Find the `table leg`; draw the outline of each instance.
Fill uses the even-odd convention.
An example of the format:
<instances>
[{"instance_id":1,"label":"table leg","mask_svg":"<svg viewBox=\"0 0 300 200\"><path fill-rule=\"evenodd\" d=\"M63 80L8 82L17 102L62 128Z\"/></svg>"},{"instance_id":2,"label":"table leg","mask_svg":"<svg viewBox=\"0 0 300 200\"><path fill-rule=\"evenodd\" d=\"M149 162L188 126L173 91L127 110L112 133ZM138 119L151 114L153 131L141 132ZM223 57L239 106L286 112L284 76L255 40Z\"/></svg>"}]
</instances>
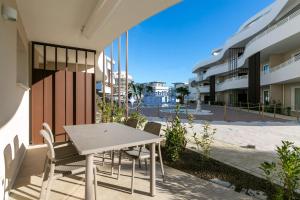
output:
<instances>
[{"instance_id":1,"label":"table leg","mask_svg":"<svg viewBox=\"0 0 300 200\"><path fill-rule=\"evenodd\" d=\"M86 176L85 193L85 199L88 200L92 200L93 198L93 191L92 191L94 187L93 186L93 154L90 154L86 156Z\"/></svg>"},{"instance_id":2,"label":"table leg","mask_svg":"<svg viewBox=\"0 0 300 200\"><path fill-rule=\"evenodd\" d=\"M155 164L156 166L155 159L155 148L156 144L154 143L151 144L150 162L151 167L150 174L150 190L151 196L155 196L156 194L156 177L155 172L156 174Z\"/></svg>"}]
</instances>

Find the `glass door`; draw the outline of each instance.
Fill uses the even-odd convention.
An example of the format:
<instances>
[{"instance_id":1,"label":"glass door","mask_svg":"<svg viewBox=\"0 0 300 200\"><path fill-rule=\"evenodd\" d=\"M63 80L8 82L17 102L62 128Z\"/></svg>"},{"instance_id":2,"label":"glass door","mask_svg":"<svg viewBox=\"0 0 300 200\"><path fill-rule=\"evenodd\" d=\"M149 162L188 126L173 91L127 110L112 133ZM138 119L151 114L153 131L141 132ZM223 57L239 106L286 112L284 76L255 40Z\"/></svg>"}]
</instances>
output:
<instances>
[{"instance_id":1,"label":"glass door","mask_svg":"<svg viewBox=\"0 0 300 200\"><path fill-rule=\"evenodd\" d=\"M294 107L295 105L295 110L300 110L300 88L295 88L295 95L294 99L295 97L294 102L295 102L294 105L295 103Z\"/></svg>"}]
</instances>

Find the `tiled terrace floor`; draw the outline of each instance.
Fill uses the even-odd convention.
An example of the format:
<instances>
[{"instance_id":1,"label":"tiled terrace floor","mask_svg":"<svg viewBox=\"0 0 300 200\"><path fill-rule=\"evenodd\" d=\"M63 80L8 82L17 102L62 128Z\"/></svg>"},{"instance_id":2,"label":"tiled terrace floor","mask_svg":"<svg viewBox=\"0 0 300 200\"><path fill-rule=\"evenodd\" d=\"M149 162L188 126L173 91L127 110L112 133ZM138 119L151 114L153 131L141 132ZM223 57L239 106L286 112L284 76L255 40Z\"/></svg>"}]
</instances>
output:
<instances>
[{"instance_id":1,"label":"tiled terrace floor","mask_svg":"<svg viewBox=\"0 0 300 200\"><path fill-rule=\"evenodd\" d=\"M195 177L172 168L166 167L167 180L164 184L159 176L161 175L159 165L157 165L157 194L154 198L149 196L149 176L145 174L145 168L140 169L137 167L135 186L136 190L134 195L129 194L130 180L131 162L125 160L122 166L122 175L119 181L114 178L116 177L111 177L108 173L110 169L109 165L98 168L103 172L98 174L98 199L112 199L116 200L121 199L133 199L140 200L149 199L153 200L157 199L162 200L169 199L173 200L190 199L213 199L211 200L223 199L235 200L251 199L250 197L242 195L226 188L220 186ZM10 199L15 200L21 200L37 199L40 191L42 169L45 153L46 152L44 147L37 148L30 148L27 152L20 172L17 178L15 185L10 194ZM84 199L84 174L76 176L63 178L54 182L50 200L69 199L73 199L75 200Z\"/></svg>"}]
</instances>

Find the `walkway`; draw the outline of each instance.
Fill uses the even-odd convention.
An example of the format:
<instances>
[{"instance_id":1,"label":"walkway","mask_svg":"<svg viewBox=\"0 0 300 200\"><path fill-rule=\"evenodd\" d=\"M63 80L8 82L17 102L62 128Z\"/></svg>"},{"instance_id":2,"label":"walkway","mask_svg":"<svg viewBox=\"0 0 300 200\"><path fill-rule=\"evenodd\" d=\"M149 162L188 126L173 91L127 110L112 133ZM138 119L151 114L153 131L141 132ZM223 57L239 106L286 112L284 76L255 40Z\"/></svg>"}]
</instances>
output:
<instances>
[{"instance_id":1,"label":"walkway","mask_svg":"<svg viewBox=\"0 0 300 200\"><path fill-rule=\"evenodd\" d=\"M209 199L214 200L222 200L226 199L231 200L247 200L252 198L235 192L231 190L193 176L166 166L167 182L164 184L160 178L160 169L157 165L157 174L159 178L157 182L157 194L154 198L149 196L149 188L148 173L146 176L144 169L137 168L137 176L135 184L136 188L135 194L129 195L131 163L125 160L123 166L122 175L119 181L109 175L108 174L110 167L108 166L99 168L105 172L98 174L98 189L99 199L104 199L123 200L127 199L140 200L180 200L187 199L185 200L201 199L205 200ZM18 176L14 187L10 195L10 200L22 200L37 199L40 191L42 167L45 154L45 148L33 148L28 150L20 172ZM63 178L56 181L53 185L53 189L51 193L51 199L58 200L62 199L77 200L84 199L84 174L70 178Z\"/></svg>"},{"instance_id":2,"label":"walkway","mask_svg":"<svg viewBox=\"0 0 300 200\"><path fill-rule=\"evenodd\" d=\"M284 119L272 118L274 117L264 115L266 116L263 117L253 112L252 111L248 112L244 110L240 110L239 108L234 108L230 107L232 108L227 108L226 113L226 121L232 122L237 121L251 122L256 121L268 121L285 122L289 120ZM219 121L224 121L224 107L222 106L216 106L202 105L202 109L206 110L210 110L213 114L211 115L193 115L196 120ZM166 119L167 118L171 116L171 114L169 113L158 112L159 108L152 107L150 108L142 108L141 110L144 115L150 117L158 117ZM186 114L180 114L182 118L187 118Z\"/></svg>"},{"instance_id":3,"label":"walkway","mask_svg":"<svg viewBox=\"0 0 300 200\"><path fill-rule=\"evenodd\" d=\"M264 177L262 170L259 168L261 163L268 161L276 161L276 146L281 146L281 141L285 140L293 142L300 147L300 125L296 121L278 122L260 122L262 121L244 122L239 121L233 122L213 121L210 122L212 127L217 129L216 133L214 136L214 143L212 147L211 157L217 160L259 177ZM189 138L188 148L195 150L197 146L193 143L192 132L189 128L187 137ZM202 125L203 121L195 120L194 123L194 131L199 132L203 130ZM165 125L165 121L157 117L149 117L149 121L156 121ZM246 147L250 145L255 146L255 149ZM186 119L181 122L186 123Z\"/></svg>"}]
</instances>

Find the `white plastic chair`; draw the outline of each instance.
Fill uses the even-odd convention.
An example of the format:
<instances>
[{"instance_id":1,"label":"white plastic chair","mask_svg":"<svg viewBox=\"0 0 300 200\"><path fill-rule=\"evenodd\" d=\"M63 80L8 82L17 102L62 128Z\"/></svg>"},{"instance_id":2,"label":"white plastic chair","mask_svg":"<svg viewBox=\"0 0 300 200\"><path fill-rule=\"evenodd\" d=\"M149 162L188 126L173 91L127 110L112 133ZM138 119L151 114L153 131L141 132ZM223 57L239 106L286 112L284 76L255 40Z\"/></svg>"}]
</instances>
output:
<instances>
[{"instance_id":1,"label":"white plastic chair","mask_svg":"<svg viewBox=\"0 0 300 200\"><path fill-rule=\"evenodd\" d=\"M44 122L42 125L43 129L47 132L50 138L50 140L54 148L55 154L57 159L62 159L74 156L74 155L78 155L77 151L72 142L68 141L59 142L55 142L54 138L53 133L48 123Z\"/></svg>"},{"instance_id":2,"label":"white plastic chair","mask_svg":"<svg viewBox=\"0 0 300 200\"><path fill-rule=\"evenodd\" d=\"M132 149L130 149L123 152L127 153L125 154L132 159L132 170L131 189L131 193L135 192L134 191L134 182L135 170L135 166L136 160L140 160L138 161L144 160L145 162L146 170L147 172L147 160L150 159L150 152L145 146L141 146L139 147L135 147ZM149 122L145 125L144 130L145 132L151 133L155 135L160 136L161 124L159 123L153 122ZM161 151L161 146L159 142L158 144L158 153L159 154L155 153L155 156L158 156L160 161L160 165L162 174L163 181L165 181L165 176L162 158ZM120 153L119 164L119 168L118 173L119 173L118 177L120 175L121 161L121 151Z\"/></svg>"},{"instance_id":3,"label":"white plastic chair","mask_svg":"<svg viewBox=\"0 0 300 200\"><path fill-rule=\"evenodd\" d=\"M47 154L44 165L44 173L42 177L43 182L42 183L42 187L39 200L48 200L50 195L52 184L54 180L65 176L73 175L85 172L85 156L81 156L77 155L63 159L57 159L56 157L55 150L52 143L51 137L48 132L44 130L40 130L40 133L44 140L47 145L48 149ZM97 179L96 175L97 175L96 167L95 165L93 170L94 176L94 185L95 199L97 199Z\"/></svg>"}]
</instances>

